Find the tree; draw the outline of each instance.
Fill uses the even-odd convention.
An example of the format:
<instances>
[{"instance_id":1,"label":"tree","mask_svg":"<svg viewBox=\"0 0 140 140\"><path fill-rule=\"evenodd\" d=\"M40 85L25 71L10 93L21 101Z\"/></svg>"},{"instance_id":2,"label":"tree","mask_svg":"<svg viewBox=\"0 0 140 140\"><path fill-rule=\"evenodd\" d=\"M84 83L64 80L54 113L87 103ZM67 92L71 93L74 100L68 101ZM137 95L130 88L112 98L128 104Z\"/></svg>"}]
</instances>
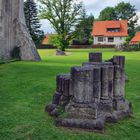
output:
<instances>
[{"instance_id":1,"label":"tree","mask_svg":"<svg viewBox=\"0 0 140 140\"><path fill-rule=\"evenodd\" d=\"M40 30L41 25L38 17L38 12L36 2L35 4L34 0L26 0L24 3L24 8L26 23L28 29L34 42L35 42L35 45L38 46L40 45L44 37L44 32Z\"/></svg>"},{"instance_id":2,"label":"tree","mask_svg":"<svg viewBox=\"0 0 140 140\"><path fill-rule=\"evenodd\" d=\"M85 8L84 10L83 8L83 11L82 11L80 19L78 23L75 27L75 37L80 40L86 39L85 38L86 34L85 36L86 21L87 17Z\"/></svg>"},{"instance_id":3,"label":"tree","mask_svg":"<svg viewBox=\"0 0 140 140\"><path fill-rule=\"evenodd\" d=\"M15 54L16 52L19 53L13 56L19 56L21 60L30 60L39 61L40 59L40 57L29 33L26 27L24 15L23 6L23 0L0 0L0 13L3 13L1 14L0 15L0 54L0 59L11 59L12 57L11 53Z\"/></svg>"},{"instance_id":4,"label":"tree","mask_svg":"<svg viewBox=\"0 0 140 140\"><path fill-rule=\"evenodd\" d=\"M76 24L79 19L79 17L81 14L82 7L83 7L81 2L78 3L77 1L73 0L39 0L43 6L42 7L41 14L39 15L43 18L48 19L55 30L59 37L60 43L61 41L61 46L60 46L62 51L65 51L65 49L68 45L69 41L73 35L73 28Z\"/></svg>"},{"instance_id":5,"label":"tree","mask_svg":"<svg viewBox=\"0 0 140 140\"><path fill-rule=\"evenodd\" d=\"M135 6L134 6L129 3L122 2L118 4L115 8L116 13L118 21L119 19L128 20L128 24L129 28L128 30L129 34L131 37L135 35L135 31L133 30L135 30L135 26L137 22L138 19L136 15L136 11Z\"/></svg>"},{"instance_id":6,"label":"tree","mask_svg":"<svg viewBox=\"0 0 140 140\"><path fill-rule=\"evenodd\" d=\"M81 41L84 40L89 40L91 37L92 27L93 29L94 16L92 14L89 16L86 15L86 11L84 9L83 12L81 19L77 25L76 24L75 30L76 38Z\"/></svg>"},{"instance_id":7,"label":"tree","mask_svg":"<svg viewBox=\"0 0 140 140\"><path fill-rule=\"evenodd\" d=\"M99 16L99 20L113 20L117 19L117 16L114 8L112 7L107 7L101 11Z\"/></svg>"},{"instance_id":8,"label":"tree","mask_svg":"<svg viewBox=\"0 0 140 140\"><path fill-rule=\"evenodd\" d=\"M131 37L134 36L135 32L135 26L137 22L138 19L136 15L136 11L135 6L131 5L130 3L120 2L117 6L113 8L114 7L108 7L104 9L100 12L99 19L100 20L121 20L119 19L124 20L128 20L128 25L129 29L128 30L129 34Z\"/></svg>"}]
</instances>

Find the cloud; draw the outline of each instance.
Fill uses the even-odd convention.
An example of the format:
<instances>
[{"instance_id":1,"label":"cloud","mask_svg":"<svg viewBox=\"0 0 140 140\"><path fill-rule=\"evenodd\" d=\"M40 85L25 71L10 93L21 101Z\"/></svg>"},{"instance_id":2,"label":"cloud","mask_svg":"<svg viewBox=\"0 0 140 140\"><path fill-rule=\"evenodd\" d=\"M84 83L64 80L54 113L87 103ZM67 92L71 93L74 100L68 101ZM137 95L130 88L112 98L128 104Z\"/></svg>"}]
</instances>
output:
<instances>
[{"instance_id":1,"label":"cloud","mask_svg":"<svg viewBox=\"0 0 140 140\"><path fill-rule=\"evenodd\" d=\"M83 0L83 1L85 5L85 7L87 11L89 14L92 13L93 13L93 15L97 18L99 15L100 11L104 9L104 8L108 6L113 7L117 5L118 3L123 2L129 2L133 5L135 5L135 9L136 7L137 11L140 11L140 0L93 0L87 1L89 0Z\"/></svg>"},{"instance_id":2,"label":"cloud","mask_svg":"<svg viewBox=\"0 0 140 140\"><path fill-rule=\"evenodd\" d=\"M137 12L137 15L139 19L138 20L138 24L140 27L140 12Z\"/></svg>"},{"instance_id":3,"label":"cloud","mask_svg":"<svg viewBox=\"0 0 140 140\"><path fill-rule=\"evenodd\" d=\"M51 25L49 21L45 19L41 20L40 20L42 27L41 25L41 30L43 30L47 35L47 33L51 33L55 32Z\"/></svg>"}]
</instances>

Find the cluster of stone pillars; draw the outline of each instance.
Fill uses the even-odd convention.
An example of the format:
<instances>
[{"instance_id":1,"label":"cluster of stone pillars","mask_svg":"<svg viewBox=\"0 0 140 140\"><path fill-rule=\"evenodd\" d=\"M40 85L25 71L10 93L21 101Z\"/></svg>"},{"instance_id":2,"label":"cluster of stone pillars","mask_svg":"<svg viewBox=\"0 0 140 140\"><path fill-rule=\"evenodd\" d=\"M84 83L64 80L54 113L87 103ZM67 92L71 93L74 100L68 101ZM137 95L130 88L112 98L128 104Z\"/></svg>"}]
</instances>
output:
<instances>
[{"instance_id":1,"label":"cluster of stone pillars","mask_svg":"<svg viewBox=\"0 0 140 140\"><path fill-rule=\"evenodd\" d=\"M71 67L71 73L66 75L57 75L57 87L55 95L54 95L52 103L46 107L46 110L50 115L58 117L55 122L57 126L71 127L76 128L88 129L97 130L103 130L105 122L117 122L121 118L129 116L131 113L131 105L125 98L125 56L115 56L111 59L107 61L103 62L102 59L102 53L89 53L89 62L84 62L81 66ZM67 114L65 118L60 118L58 108L62 106Z\"/></svg>"}]
</instances>

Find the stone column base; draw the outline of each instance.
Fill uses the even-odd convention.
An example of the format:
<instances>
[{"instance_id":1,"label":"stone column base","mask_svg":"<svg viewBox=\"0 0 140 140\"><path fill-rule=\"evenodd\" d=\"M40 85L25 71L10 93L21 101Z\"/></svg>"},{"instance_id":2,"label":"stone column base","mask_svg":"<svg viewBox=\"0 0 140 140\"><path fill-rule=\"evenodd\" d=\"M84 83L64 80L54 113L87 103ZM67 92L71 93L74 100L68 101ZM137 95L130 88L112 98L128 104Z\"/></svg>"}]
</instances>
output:
<instances>
[{"instance_id":1,"label":"stone column base","mask_svg":"<svg viewBox=\"0 0 140 140\"><path fill-rule=\"evenodd\" d=\"M88 130L99 131L103 131L105 122L105 120L103 116L98 117L100 118L94 120L90 119L57 119L55 122L56 126L59 126L71 128L78 128Z\"/></svg>"}]
</instances>

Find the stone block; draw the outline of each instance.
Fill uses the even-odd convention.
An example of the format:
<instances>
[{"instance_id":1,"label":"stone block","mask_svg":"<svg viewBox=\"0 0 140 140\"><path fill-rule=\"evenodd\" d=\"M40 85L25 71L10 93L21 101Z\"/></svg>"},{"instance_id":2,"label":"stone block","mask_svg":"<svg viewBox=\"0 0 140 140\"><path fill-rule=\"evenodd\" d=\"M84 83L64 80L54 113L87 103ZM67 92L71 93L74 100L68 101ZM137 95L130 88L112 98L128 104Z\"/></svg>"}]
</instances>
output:
<instances>
[{"instance_id":1,"label":"stone block","mask_svg":"<svg viewBox=\"0 0 140 140\"><path fill-rule=\"evenodd\" d=\"M119 100L114 100L113 102L113 106L115 110L124 110L126 108L125 99L117 99Z\"/></svg>"},{"instance_id":2,"label":"stone block","mask_svg":"<svg viewBox=\"0 0 140 140\"><path fill-rule=\"evenodd\" d=\"M89 53L89 62L102 62L102 53L98 52L97 53L91 52L93 53Z\"/></svg>"},{"instance_id":3,"label":"stone block","mask_svg":"<svg viewBox=\"0 0 140 140\"><path fill-rule=\"evenodd\" d=\"M96 131L103 131L104 127L104 118L102 117L103 118L99 118L95 120L91 119L57 119L55 122L56 126L61 126L71 128L69 127L74 128L78 128L86 130L86 129Z\"/></svg>"}]
</instances>

